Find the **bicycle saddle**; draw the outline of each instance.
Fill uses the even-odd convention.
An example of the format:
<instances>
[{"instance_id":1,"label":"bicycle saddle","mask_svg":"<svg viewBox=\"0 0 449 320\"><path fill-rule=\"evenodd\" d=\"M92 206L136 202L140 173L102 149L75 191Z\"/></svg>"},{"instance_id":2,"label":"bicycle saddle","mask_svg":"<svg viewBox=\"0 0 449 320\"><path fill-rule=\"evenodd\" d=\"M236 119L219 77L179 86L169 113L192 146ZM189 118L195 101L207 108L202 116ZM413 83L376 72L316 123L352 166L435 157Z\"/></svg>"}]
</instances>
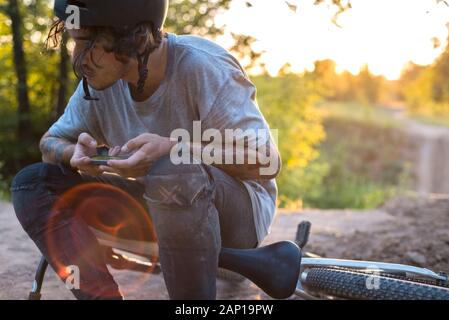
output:
<instances>
[{"instance_id":1,"label":"bicycle saddle","mask_svg":"<svg viewBox=\"0 0 449 320\"><path fill-rule=\"evenodd\" d=\"M254 249L238 249L222 248L219 258L219 266L226 269L239 273L249 279L270 296L276 299L285 299L291 296L295 291L299 276L301 261L301 250L296 244L290 241L284 241Z\"/></svg>"}]
</instances>

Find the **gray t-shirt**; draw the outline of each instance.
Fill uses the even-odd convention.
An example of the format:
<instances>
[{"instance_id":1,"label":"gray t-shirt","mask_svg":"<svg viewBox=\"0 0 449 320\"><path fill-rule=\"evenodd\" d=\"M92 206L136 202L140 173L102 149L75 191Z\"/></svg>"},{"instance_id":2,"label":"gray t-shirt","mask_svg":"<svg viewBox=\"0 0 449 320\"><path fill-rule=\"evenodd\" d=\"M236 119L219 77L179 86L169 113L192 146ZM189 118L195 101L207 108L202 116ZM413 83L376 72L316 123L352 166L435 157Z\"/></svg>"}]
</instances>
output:
<instances>
[{"instance_id":1,"label":"gray t-shirt","mask_svg":"<svg viewBox=\"0 0 449 320\"><path fill-rule=\"evenodd\" d=\"M100 99L96 101L87 101L83 98L84 92L80 84L69 102L64 114L49 130L51 135L75 141L81 132L88 132L101 144L112 146L121 146L138 135L149 132L170 138L172 130L183 128L193 135L193 121L201 121L202 132L208 129L256 129L269 129L268 125L260 111L256 101L256 89L236 59L224 49L211 41L199 37L187 35L180 36L168 33L168 58L165 78L152 96L143 102L137 102L132 99L127 83L121 79L111 87L102 91L90 90L93 96ZM274 180L248 180L242 181L250 194L259 244L268 233L276 211L277 186Z\"/></svg>"}]
</instances>

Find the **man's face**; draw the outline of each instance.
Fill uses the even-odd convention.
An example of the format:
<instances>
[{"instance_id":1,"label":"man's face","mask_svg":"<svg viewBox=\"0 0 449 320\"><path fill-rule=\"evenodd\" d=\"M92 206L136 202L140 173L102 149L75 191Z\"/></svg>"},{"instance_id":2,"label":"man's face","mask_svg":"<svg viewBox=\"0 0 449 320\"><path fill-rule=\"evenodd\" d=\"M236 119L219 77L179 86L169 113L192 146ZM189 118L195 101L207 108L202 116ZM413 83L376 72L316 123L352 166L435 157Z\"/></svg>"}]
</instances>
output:
<instances>
[{"instance_id":1,"label":"man's face","mask_svg":"<svg viewBox=\"0 0 449 320\"><path fill-rule=\"evenodd\" d=\"M101 39L96 42L93 48L86 54L81 62L82 70L76 70L85 77L90 86L96 90L103 90L108 88L114 84L128 73L130 69L130 65L117 60L113 52L106 52L104 49L105 39ZM74 59L89 45L90 39L90 35L88 29L82 29L78 30L68 30L69 33L74 42L74 48L72 54L72 59Z\"/></svg>"}]
</instances>

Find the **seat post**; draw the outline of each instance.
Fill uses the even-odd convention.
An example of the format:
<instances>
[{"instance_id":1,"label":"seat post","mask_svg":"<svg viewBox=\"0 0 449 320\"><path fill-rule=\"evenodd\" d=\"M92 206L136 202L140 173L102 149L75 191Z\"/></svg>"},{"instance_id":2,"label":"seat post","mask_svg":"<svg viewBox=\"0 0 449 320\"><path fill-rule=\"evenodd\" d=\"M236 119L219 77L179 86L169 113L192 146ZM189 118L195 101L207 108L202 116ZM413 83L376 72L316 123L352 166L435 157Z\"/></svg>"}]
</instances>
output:
<instances>
[{"instance_id":1,"label":"seat post","mask_svg":"<svg viewBox=\"0 0 449 320\"><path fill-rule=\"evenodd\" d=\"M40 300L41 298L41 291L45 273L47 269L48 265L47 259L43 256L42 256L36 272L34 281L33 282L33 286L31 292L30 292L28 300Z\"/></svg>"}]
</instances>

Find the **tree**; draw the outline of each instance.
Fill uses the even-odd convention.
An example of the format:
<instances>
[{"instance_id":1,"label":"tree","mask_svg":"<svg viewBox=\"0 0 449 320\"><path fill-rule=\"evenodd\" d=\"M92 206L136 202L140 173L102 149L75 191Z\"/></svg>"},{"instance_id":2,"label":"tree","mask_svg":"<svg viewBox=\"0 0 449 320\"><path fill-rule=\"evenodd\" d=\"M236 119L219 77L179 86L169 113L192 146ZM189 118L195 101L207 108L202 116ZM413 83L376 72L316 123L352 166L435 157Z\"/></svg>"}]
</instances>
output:
<instances>
[{"instance_id":1,"label":"tree","mask_svg":"<svg viewBox=\"0 0 449 320\"><path fill-rule=\"evenodd\" d=\"M37 145L40 137L48 125L51 107L50 103L54 97L54 91L50 88L55 88L58 80L56 75L57 65L53 52L45 52L42 40L50 24L50 7L48 1L32 0L23 1L11 0L0 0L0 75L0 116L2 120L0 124L0 159L4 165L0 167L0 173L7 181L25 165L40 160L40 155Z\"/></svg>"},{"instance_id":2,"label":"tree","mask_svg":"<svg viewBox=\"0 0 449 320\"><path fill-rule=\"evenodd\" d=\"M338 82L338 77L336 73L336 63L333 61L328 59L326 60L317 61L314 63L315 67L312 75L315 80L322 97L328 99L332 99L336 97L336 86Z\"/></svg>"},{"instance_id":3,"label":"tree","mask_svg":"<svg viewBox=\"0 0 449 320\"><path fill-rule=\"evenodd\" d=\"M367 102L372 104L377 102L379 97L381 81L380 77L374 76L370 71L368 65L364 65L361 69L358 78L359 85L358 88L362 94L361 98Z\"/></svg>"},{"instance_id":4,"label":"tree","mask_svg":"<svg viewBox=\"0 0 449 320\"><path fill-rule=\"evenodd\" d=\"M320 5L325 4L329 6L330 7L336 8L336 11L334 15L332 20L334 24L338 26L338 17L344 12L352 8L350 0L315 0L315 5Z\"/></svg>"},{"instance_id":5,"label":"tree","mask_svg":"<svg viewBox=\"0 0 449 320\"><path fill-rule=\"evenodd\" d=\"M321 174L320 172L315 172L311 175L307 173L306 169L318 156L317 146L325 137L324 129L321 123L321 117L314 106L319 98L314 87L314 81L310 75L301 76L288 72L277 77L271 77L266 74L252 78L258 89L257 100L261 109L271 128L278 130L279 139L278 146L282 158L283 166L281 174L278 179L281 206L303 197L303 190L310 189L307 185L314 184ZM322 168L315 167L316 171L322 171Z\"/></svg>"},{"instance_id":6,"label":"tree","mask_svg":"<svg viewBox=\"0 0 449 320\"><path fill-rule=\"evenodd\" d=\"M169 8L165 28L170 31L179 34L194 34L202 36L207 35L214 36L222 33L221 29L215 25L214 18L217 14L229 8L231 0L171 0Z\"/></svg>"},{"instance_id":7,"label":"tree","mask_svg":"<svg viewBox=\"0 0 449 320\"><path fill-rule=\"evenodd\" d=\"M234 52L237 57L245 69L249 69L253 68L259 64L259 60L261 57L263 52L258 52L254 51L252 47L256 39L251 36L232 33L231 34L234 40L234 45L230 49L231 52Z\"/></svg>"},{"instance_id":8,"label":"tree","mask_svg":"<svg viewBox=\"0 0 449 320\"><path fill-rule=\"evenodd\" d=\"M444 52L439 56L434 65L432 92L433 98L436 102L440 103L449 101L449 37L448 39L448 43L446 47Z\"/></svg>"},{"instance_id":9,"label":"tree","mask_svg":"<svg viewBox=\"0 0 449 320\"><path fill-rule=\"evenodd\" d=\"M17 0L9 0L5 8L5 13L11 18L11 29L13 40L13 54L16 77L17 77L17 86L18 116L18 125L17 129L19 139L27 138L31 124L30 117L30 106L27 81L28 75L23 42L23 24L22 15Z\"/></svg>"},{"instance_id":10,"label":"tree","mask_svg":"<svg viewBox=\"0 0 449 320\"><path fill-rule=\"evenodd\" d=\"M65 108L67 104L67 95L69 83L69 61L70 59L67 48L68 34L63 32L59 51L60 51L59 59L60 57L59 66L59 81L58 96L57 101L54 108L52 116L53 120L57 120L64 112Z\"/></svg>"}]
</instances>

